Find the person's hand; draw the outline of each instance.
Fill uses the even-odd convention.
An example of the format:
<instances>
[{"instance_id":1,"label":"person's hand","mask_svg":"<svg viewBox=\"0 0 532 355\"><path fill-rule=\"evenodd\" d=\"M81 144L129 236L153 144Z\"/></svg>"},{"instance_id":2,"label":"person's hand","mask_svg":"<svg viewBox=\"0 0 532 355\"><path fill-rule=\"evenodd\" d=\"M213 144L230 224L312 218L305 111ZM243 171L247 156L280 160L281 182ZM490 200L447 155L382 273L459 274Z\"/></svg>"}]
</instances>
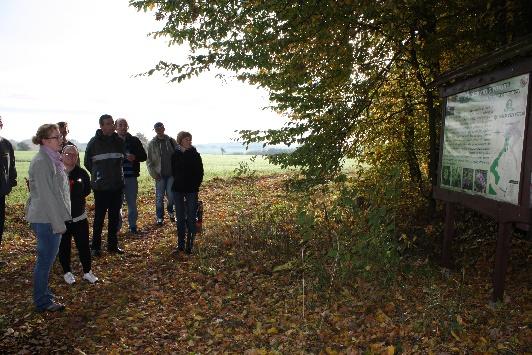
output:
<instances>
[{"instance_id":1,"label":"person's hand","mask_svg":"<svg viewBox=\"0 0 532 355\"><path fill-rule=\"evenodd\" d=\"M129 154L126 155L126 159L131 162L135 161L136 157L134 154L127 153Z\"/></svg>"},{"instance_id":2,"label":"person's hand","mask_svg":"<svg viewBox=\"0 0 532 355\"><path fill-rule=\"evenodd\" d=\"M161 176L160 175L156 175L155 180L159 181L160 179L161 181Z\"/></svg>"}]
</instances>

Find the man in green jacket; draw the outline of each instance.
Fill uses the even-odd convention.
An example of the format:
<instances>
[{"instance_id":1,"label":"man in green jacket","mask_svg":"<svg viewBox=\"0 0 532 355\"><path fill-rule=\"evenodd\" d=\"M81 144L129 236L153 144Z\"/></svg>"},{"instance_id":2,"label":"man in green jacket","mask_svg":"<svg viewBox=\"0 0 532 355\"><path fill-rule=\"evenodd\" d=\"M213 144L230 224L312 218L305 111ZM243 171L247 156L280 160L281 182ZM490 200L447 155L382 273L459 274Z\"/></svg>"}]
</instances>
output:
<instances>
[{"instance_id":1,"label":"man in green jacket","mask_svg":"<svg viewBox=\"0 0 532 355\"><path fill-rule=\"evenodd\" d=\"M167 199L167 211L171 222L175 221L173 196L172 189L173 180L171 162L171 158L177 145L176 140L165 134L165 128L162 122L157 122L154 126L156 136L149 142L146 162L149 173L155 181L156 199L156 220L158 225L162 225L164 217L164 198L166 193Z\"/></svg>"}]
</instances>

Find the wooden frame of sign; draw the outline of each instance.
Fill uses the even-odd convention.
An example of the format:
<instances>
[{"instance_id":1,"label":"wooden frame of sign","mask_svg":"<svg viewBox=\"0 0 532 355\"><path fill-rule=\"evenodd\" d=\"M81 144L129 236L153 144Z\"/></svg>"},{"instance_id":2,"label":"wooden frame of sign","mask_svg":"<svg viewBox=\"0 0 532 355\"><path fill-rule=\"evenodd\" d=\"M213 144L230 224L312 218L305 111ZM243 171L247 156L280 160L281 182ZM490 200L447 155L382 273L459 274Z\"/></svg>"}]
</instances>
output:
<instances>
[{"instance_id":1,"label":"wooden frame of sign","mask_svg":"<svg viewBox=\"0 0 532 355\"><path fill-rule=\"evenodd\" d=\"M446 202L446 211L442 253L442 264L448 267L450 263L450 247L455 230L455 210L456 204L478 211L495 219L499 223L493 281L493 301L503 300L504 285L514 223L532 224L531 207L532 141L531 115L532 69L532 59L529 43L525 53L517 51L513 59L503 58L503 63L497 61L501 53L508 55L509 50L491 55L464 69L449 73L436 83L440 88L440 95L444 100L438 171L438 184L433 188L435 198ZM486 74L488 68L493 69Z\"/></svg>"}]
</instances>

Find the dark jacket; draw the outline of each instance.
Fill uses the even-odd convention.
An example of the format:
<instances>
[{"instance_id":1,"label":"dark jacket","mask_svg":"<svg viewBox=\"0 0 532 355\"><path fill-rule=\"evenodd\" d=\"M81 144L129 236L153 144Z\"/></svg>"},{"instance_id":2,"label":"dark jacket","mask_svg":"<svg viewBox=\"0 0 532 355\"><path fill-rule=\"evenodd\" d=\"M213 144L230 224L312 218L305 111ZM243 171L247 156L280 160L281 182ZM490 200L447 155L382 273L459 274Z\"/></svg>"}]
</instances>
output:
<instances>
[{"instance_id":1,"label":"dark jacket","mask_svg":"<svg viewBox=\"0 0 532 355\"><path fill-rule=\"evenodd\" d=\"M11 143L6 139L0 137L0 196L4 196L10 193L12 189L12 187L17 185L17 174L15 164L15 158L13 149Z\"/></svg>"},{"instance_id":2,"label":"dark jacket","mask_svg":"<svg viewBox=\"0 0 532 355\"><path fill-rule=\"evenodd\" d=\"M84 215L85 211L86 197L90 194L91 190L90 182L90 178L87 172L82 168L76 165L72 171L68 175L69 184L70 188L71 210L71 215L73 219Z\"/></svg>"},{"instance_id":3,"label":"dark jacket","mask_svg":"<svg viewBox=\"0 0 532 355\"><path fill-rule=\"evenodd\" d=\"M125 154L125 148L124 141L118 137L116 132L109 136L104 135L101 129L98 129L94 137L89 142L86 148L84 161L84 165L91 175L91 183L93 190L100 191L105 191L122 189L124 185L123 167L122 167Z\"/></svg>"},{"instance_id":4,"label":"dark jacket","mask_svg":"<svg viewBox=\"0 0 532 355\"><path fill-rule=\"evenodd\" d=\"M124 177L140 177L140 162L146 161L147 155L145 150L139 138L135 137L128 133L126 133L125 144L125 152L131 154L135 155L136 159L132 162L128 162L130 161L124 158L123 167Z\"/></svg>"},{"instance_id":5,"label":"dark jacket","mask_svg":"<svg viewBox=\"0 0 532 355\"><path fill-rule=\"evenodd\" d=\"M193 146L182 153L179 144L172 156L172 169L174 180L172 190L178 192L198 192L203 179L204 171L201 156Z\"/></svg>"}]
</instances>

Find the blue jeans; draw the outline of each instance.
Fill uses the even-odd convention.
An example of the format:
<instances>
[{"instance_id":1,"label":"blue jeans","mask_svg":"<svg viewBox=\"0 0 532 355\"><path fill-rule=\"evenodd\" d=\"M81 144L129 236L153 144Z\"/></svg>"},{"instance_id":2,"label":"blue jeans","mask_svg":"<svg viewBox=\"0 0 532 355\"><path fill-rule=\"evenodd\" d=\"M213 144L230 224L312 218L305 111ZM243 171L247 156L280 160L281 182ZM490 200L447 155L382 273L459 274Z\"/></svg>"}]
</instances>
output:
<instances>
[{"instance_id":1,"label":"blue jeans","mask_svg":"<svg viewBox=\"0 0 532 355\"><path fill-rule=\"evenodd\" d=\"M174 179L172 175L168 177L161 177L158 181L157 179L155 183L156 203L156 213L157 219L163 219L164 215L164 197L166 193L167 199L167 209L168 213L173 213L174 209L172 186Z\"/></svg>"},{"instance_id":2,"label":"blue jeans","mask_svg":"<svg viewBox=\"0 0 532 355\"><path fill-rule=\"evenodd\" d=\"M125 183L123 190L123 201L125 201L127 205L128 213L128 224L130 230L136 230L137 228L138 211L137 208L138 182L137 177L127 177L124 179ZM122 224L122 211L121 209L119 217L118 232L121 228Z\"/></svg>"},{"instance_id":3,"label":"blue jeans","mask_svg":"<svg viewBox=\"0 0 532 355\"><path fill-rule=\"evenodd\" d=\"M58 252L61 239L61 234L54 234L50 223L31 223L31 227L37 236L37 257L33 277L34 288L33 291L33 298L35 306L39 310L43 310L53 303L53 295L49 287L49 275L53 264Z\"/></svg>"},{"instance_id":4,"label":"blue jeans","mask_svg":"<svg viewBox=\"0 0 532 355\"><path fill-rule=\"evenodd\" d=\"M178 245L178 250L184 250L185 246L185 234L187 234L187 249L192 249L194 238L196 231L196 215L198 199L198 193L196 192L186 193L178 192L174 192L177 225Z\"/></svg>"}]
</instances>

